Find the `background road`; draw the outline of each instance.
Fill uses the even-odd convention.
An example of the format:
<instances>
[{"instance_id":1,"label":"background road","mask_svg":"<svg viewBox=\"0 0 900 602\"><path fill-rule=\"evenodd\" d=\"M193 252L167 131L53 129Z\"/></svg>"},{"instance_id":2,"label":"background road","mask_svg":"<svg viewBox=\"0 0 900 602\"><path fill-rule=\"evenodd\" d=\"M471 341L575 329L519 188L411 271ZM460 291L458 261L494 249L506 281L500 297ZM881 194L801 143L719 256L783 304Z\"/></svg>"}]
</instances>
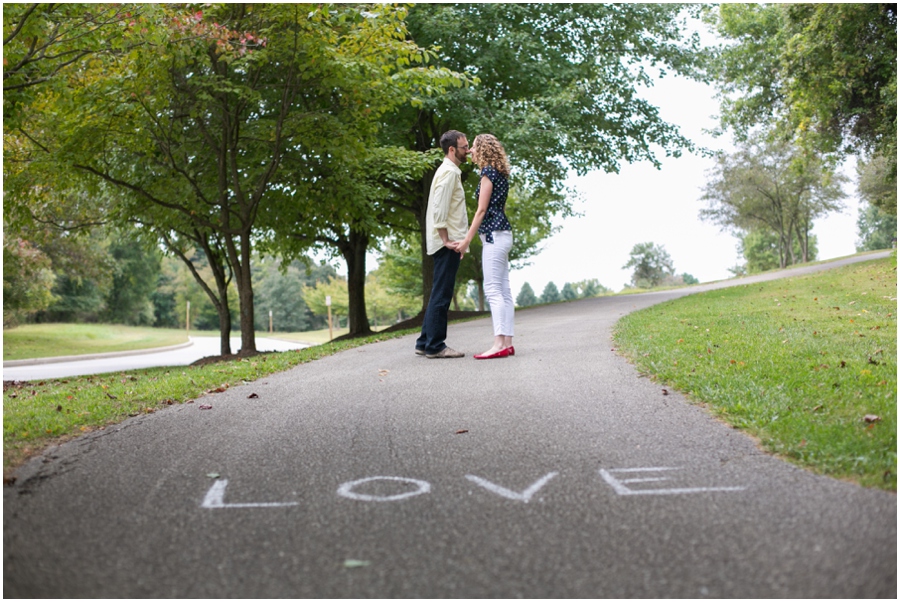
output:
<instances>
[{"instance_id":1,"label":"background road","mask_svg":"<svg viewBox=\"0 0 900 602\"><path fill-rule=\"evenodd\" d=\"M48 363L47 358L4 362L3 379L23 381L62 378L71 376L123 371L161 366L188 365L202 358L220 354L220 342L218 336L212 337L190 337L190 344L162 350L150 349L143 352L134 352L102 354L108 356L85 360L84 356L68 361L58 361L62 358L53 358ZM283 351L308 347L308 344L258 337L256 341L258 351ZM234 352L241 348L241 338L231 337L231 347Z\"/></svg>"},{"instance_id":2,"label":"background road","mask_svg":"<svg viewBox=\"0 0 900 602\"><path fill-rule=\"evenodd\" d=\"M676 393L667 396L611 350L610 329L621 315L688 292L672 292L600 298L518 312L514 358L480 362L470 358L491 342L489 319L450 326L449 344L470 354L462 360L429 360L413 353L414 335L354 349L204 399L211 411L190 403L135 419L58 447L20 470L16 484L4 488L4 596L16 597L896 597L896 495L817 476L762 453L748 437L720 423Z\"/></svg>"}]
</instances>

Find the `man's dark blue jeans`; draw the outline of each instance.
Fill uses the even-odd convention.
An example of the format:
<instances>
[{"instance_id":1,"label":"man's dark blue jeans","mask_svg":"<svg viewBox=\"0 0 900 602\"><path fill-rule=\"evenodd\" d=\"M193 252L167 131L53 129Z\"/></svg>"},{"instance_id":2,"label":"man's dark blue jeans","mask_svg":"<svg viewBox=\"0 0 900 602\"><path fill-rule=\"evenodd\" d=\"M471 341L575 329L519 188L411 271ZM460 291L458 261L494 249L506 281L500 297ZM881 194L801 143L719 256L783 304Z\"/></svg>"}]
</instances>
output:
<instances>
[{"instance_id":1,"label":"man's dark blue jeans","mask_svg":"<svg viewBox=\"0 0 900 602\"><path fill-rule=\"evenodd\" d=\"M432 256L434 262L433 285L428 306L424 318L421 334L416 343L416 350L423 350L429 355L438 353L446 347L445 341L447 334L448 312L452 299L457 274L461 258L460 254L444 246Z\"/></svg>"}]
</instances>

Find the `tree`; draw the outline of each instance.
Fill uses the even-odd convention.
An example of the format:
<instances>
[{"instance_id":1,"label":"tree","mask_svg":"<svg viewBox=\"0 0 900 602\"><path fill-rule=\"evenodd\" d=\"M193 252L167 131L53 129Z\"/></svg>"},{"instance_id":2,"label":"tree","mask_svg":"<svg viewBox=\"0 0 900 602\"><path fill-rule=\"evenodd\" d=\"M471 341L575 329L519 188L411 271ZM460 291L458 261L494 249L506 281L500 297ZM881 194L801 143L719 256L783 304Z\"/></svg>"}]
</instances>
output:
<instances>
[{"instance_id":1,"label":"tree","mask_svg":"<svg viewBox=\"0 0 900 602\"><path fill-rule=\"evenodd\" d=\"M813 219L842 207L840 200L843 196L841 185L846 179L835 172L833 166L795 147L789 142L768 139L761 135L739 145L733 154L720 154L714 168L710 171L702 199L708 202L707 208L701 210L700 218L718 224L724 230L740 233L756 229L765 228L775 233L779 239L780 267L799 262L809 261L809 242ZM800 242L800 257L795 256L794 241Z\"/></svg>"},{"instance_id":2,"label":"tree","mask_svg":"<svg viewBox=\"0 0 900 602\"><path fill-rule=\"evenodd\" d=\"M891 215L883 211L878 207L870 204L861 208L857 222L858 234L856 249L859 252L886 249L891 248L896 243L897 231L897 215Z\"/></svg>"},{"instance_id":3,"label":"tree","mask_svg":"<svg viewBox=\"0 0 900 602\"><path fill-rule=\"evenodd\" d=\"M20 124L18 117L39 94L64 88L67 83L66 73L79 69L84 60L98 54L120 56L145 43L147 28L151 27L159 11L158 6L147 4L8 3L3 6L4 55L3 80L4 128L17 128Z\"/></svg>"},{"instance_id":4,"label":"tree","mask_svg":"<svg viewBox=\"0 0 900 602\"><path fill-rule=\"evenodd\" d=\"M710 17L721 36L729 41L715 52L714 70L722 96L723 124L744 139L757 124L776 124L805 147L823 153L847 154L862 151L870 155L882 155L890 166L885 175L887 185L896 189L897 4L844 3L840 4L723 4Z\"/></svg>"},{"instance_id":5,"label":"tree","mask_svg":"<svg viewBox=\"0 0 900 602\"><path fill-rule=\"evenodd\" d=\"M553 215L571 215L571 196L564 187L565 175L572 169L582 174L598 167L615 173L622 162L649 160L658 166L657 150L676 156L693 145L675 127L661 119L656 108L639 96L638 88L652 85L656 69L694 76L699 53L699 38L684 36L681 20L683 5L602 4L479 3L465 4L413 5L408 20L411 36L420 46L439 46L438 64L479 81L476 86L460 87L426 100L422 107L401 109L392 120L392 138L411 150L424 153L438 146L440 135L451 128L471 135L486 131L496 134L504 144L514 168L511 184L522 187L536 201L529 210L532 224L549 224ZM416 217L420 232L423 310L426 306L432 283L432 263L425 251L425 210L436 163L418 179L405 185L396 204ZM509 215L516 233L524 222Z\"/></svg>"},{"instance_id":6,"label":"tree","mask_svg":"<svg viewBox=\"0 0 900 602\"><path fill-rule=\"evenodd\" d=\"M541 303L554 303L560 301L561 297L558 288L552 281L548 282L543 291L540 300Z\"/></svg>"},{"instance_id":7,"label":"tree","mask_svg":"<svg viewBox=\"0 0 900 602\"><path fill-rule=\"evenodd\" d=\"M157 52L133 54L120 64L107 63L85 72L67 102L63 122L53 124L57 136L31 142L58 161L119 189L122 197L116 208L121 220L137 220L160 236L182 258L190 245L202 247L215 276L218 292L201 282L219 309L223 344L227 339L227 282L233 277L240 302L242 352L255 352L254 317L251 265L254 245L267 235L267 247L274 250L296 228L296 202L321 186L317 158L338 158L336 172L353 173L357 154L365 157L382 114L424 88L445 82L445 71L422 66L428 56L405 39L404 8L387 7L272 5L212 5L189 15L177 13L168 22L169 38L181 41L156 48ZM369 234L358 219L349 230L352 258L363 255ZM366 212L352 203L353 191L332 198L342 219Z\"/></svg>"},{"instance_id":8,"label":"tree","mask_svg":"<svg viewBox=\"0 0 900 602\"><path fill-rule=\"evenodd\" d=\"M3 249L3 328L16 326L26 317L49 306L53 300L52 290L55 278L51 268L51 261L45 254L28 242L20 239L7 237L4 232Z\"/></svg>"},{"instance_id":9,"label":"tree","mask_svg":"<svg viewBox=\"0 0 900 602\"><path fill-rule=\"evenodd\" d=\"M684 272L681 276L683 283L687 285L699 284L699 280L692 275Z\"/></svg>"},{"instance_id":10,"label":"tree","mask_svg":"<svg viewBox=\"0 0 900 602\"><path fill-rule=\"evenodd\" d=\"M392 285L395 280L389 275L391 267L389 262L383 260L377 268L368 274L366 285L366 298L369 305L367 311L373 319L374 325L396 323L416 314L419 307L418 291L416 286L404 292L399 291ZM414 273L418 274L418 253L412 256L415 267Z\"/></svg>"},{"instance_id":11,"label":"tree","mask_svg":"<svg viewBox=\"0 0 900 602\"><path fill-rule=\"evenodd\" d=\"M784 254L778 235L769 229L761 228L754 228L740 236L739 250L745 261L743 274L753 274L784 267L781 262ZM817 253L815 235L811 235L808 247L809 262L815 260ZM793 258L800 257L800 241L794 240Z\"/></svg>"},{"instance_id":12,"label":"tree","mask_svg":"<svg viewBox=\"0 0 900 602\"><path fill-rule=\"evenodd\" d=\"M258 297L256 305L256 328L260 331L268 330L269 322L269 310L273 315L274 329L283 332L296 332L319 329L327 326L326 320L312 312L305 301L303 295L304 286L315 288L320 283L326 283L337 276L335 269L327 263L313 264L307 259L305 263L298 260L289 263L283 259L265 259L259 258L254 265L254 276Z\"/></svg>"},{"instance_id":13,"label":"tree","mask_svg":"<svg viewBox=\"0 0 900 602\"><path fill-rule=\"evenodd\" d=\"M418 238L417 234L405 237L397 236L385 241L379 261L379 278L386 289L391 293L413 298L421 296L421 259L418 247Z\"/></svg>"},{"instance_id":14,"label":"tree","mask_svg":"<svg viewBox=\"0 0 900 602\"><path fill-rule=\"evenodd\" d=\"M154 316L153 326L164 328L178 328L180 324L174 284L175 278L175 271L178 266L174 259L163 257L160 263L160 271L155 290L151 294L151 300L153 304Z\"/></svg>"},{"instance_id":15,"label":"tree","mask_svg":"<svg viewBox=\"0 0 900 602\"><path fill-rule=\"evenodd\" d=\"M516 300L516 305L520 307L526 307L534 305L538 303L538 299L535 294L530 284L526 282L521 288Z\"/></svg>"},{"instance_id":16,"label":"tree","mask_svg":"<svg viewBox=\"0 0 900 602\"><path fill-rule=\"evenodd\" d=\"M302 297L303 280L298 266L290 265L284 266L275 260L263 263L259 263L254 266L254 277L256 281L255 326L258 331L268 331L270 311L274 330L281 332L298 332L308 330L310 325L307 306Z\"/></svg>"},{"instance_id":17,"label":"tree","mask_svg":"<svg viewBox=\"0 0 900 602\"><path fill-rule=\"evenodd\" d=\"M339 316L347 316L349 308L349 299L347 279L336 277L324 282L320 282L313 285L303 285L302 290L302 295L305 302L313 313L320 316L327 316L328 312L327 298L331 297L331 312L337 327L340 327Z\"/></svg>"},{"instance_id":18,"label":"tree","mask_svg":"<svg viewBox=\"0 0 900 602\"><path fill-rule=\"evenodd\" d=\"M164 299L162 305L155 306L159 326L164 323L172 327L186 328L188 303L190 304L190 330L217 330L220 326L220 308L215 305L201 283L212 279L211 268L202 250L198 249L190 249L186 260L167 254L162 258L160 283L156 296ZM230 314L236 314L236 310L233 306L226 306L225 310ZM230 346L224 349L230 354ZM227 298L234 299L233 293ZM228 285L233 289L233 282ZM224 354L220 345L220 353Z\"/></svg>"},{"instance_id":19,"label":"tree","mask_svg":"<svg viewBox=\"0 0 900 602\"><path fill-rule=\"evenodd\" d=\"M561 292L561 296L562 300L569 301L575 300L579 298L578 292L574 286L570 283L566 281Z\"/></svg>"},{"instance_id":20,"label":"tree","mask_svg":"<svg viewBox=\"0 0 900 602\"><path fill-rule=\"evenodd\" d=\"M589 298L598 296L603 293L610 292L608 288L599 283L598 279L587 279L574 284L575 288L578 292L579 297L584 298Z\"/></svg>"},{"instance_id":21,"label":"tree","mask_svg":"<svg viewBox=\"0 0 900 602\"><path fill-rule=\"evenodd\" d=\"M66 236L57 231L46 232L34 238L35 244L51 259L51 268L56 277L53 290L54 300L47 309L37 313L34 317L37 322L97 321L105 307L105 300L112 287L116 264L109 251L112 240L102 228L93 228L72 236ZM32 228L23 228L22 231L37 234Z\"/></svg>"},{"instance_id":22,"label":"tree","mask_svg":"<svg viewBox=\"0 0 900 602\"><path fill-rule=\"evenodd\" d=\"M674 275L675 269L671 258L663 246L648 242L635 245L631 251L629 260L622 269L633 269L631 281L634 286L642 288L649 288L659 285L667 275Z\"/></svg>"},{"instance_id":23,"label":"tree","mask_svg":"<svg viewBox=\"0 0 900 602\"><path fill-rule=\"evenodd\" d=\"M149 248L137 241L129 240L124 235L113 240L109 248L109 254L114 263L115 268L112 274L112 283L109 291L105 298L104 308L99 317L102 322L132 325L152 325L155 317L151 296L156 289L160 273L161 254L157 248Z\"/></svg>"},{"instance_id":24,"label":"tree","mask_svg":"<svg viewBox=\"0 0 900 602\"><path fill-rule=\"evenodd\" d=\"M857 187L860 198L869 204L878 208L883 212L889 215L896 216L897 197L897 185L890 181L890 167L889 162L883 155L877 155L867 161L857 161Z\"/></svg>"}]
</instances>

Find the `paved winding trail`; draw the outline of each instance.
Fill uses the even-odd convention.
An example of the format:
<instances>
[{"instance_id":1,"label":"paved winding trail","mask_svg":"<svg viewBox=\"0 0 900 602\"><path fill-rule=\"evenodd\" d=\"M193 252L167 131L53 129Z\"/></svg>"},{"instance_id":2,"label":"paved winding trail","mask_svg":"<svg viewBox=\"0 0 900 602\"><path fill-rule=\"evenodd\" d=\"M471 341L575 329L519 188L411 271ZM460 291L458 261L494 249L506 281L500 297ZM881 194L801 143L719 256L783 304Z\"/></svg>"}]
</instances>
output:
<instances>
[{"instance_id":1,"label":"paved winding trail","mask_svg":"<svg viewBox=\"0 0 900 602\"><path fill-rule=\"evenodd\" d=\"M666 396L610 348L609 329L624 313L700 289L602 298L521 311L517 316L516 357L479 363L470 358L491 339L487 319L450 326L449 344L470 353L466 359L435 361L414 355L412 336L350 350L201 400L214 408L200 411L200 402L174 407L65 444L21 469L16 485L4 487L4 595L8 597L795 597L896 597L897 496L814 475L761 452L748 437L722 424L675 393Z\"/></svg>"}]
</instances>

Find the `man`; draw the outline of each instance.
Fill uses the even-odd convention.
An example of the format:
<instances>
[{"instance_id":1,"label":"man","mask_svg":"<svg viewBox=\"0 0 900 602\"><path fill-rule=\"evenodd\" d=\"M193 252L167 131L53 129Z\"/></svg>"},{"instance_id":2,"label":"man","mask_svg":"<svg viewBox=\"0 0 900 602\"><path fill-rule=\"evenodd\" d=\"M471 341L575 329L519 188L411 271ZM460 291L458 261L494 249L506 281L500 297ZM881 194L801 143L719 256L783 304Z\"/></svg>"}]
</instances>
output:
<instances>
[{"instance_id":1,"label":"man","mask_svg":"<svg viewBox=\"0 0 900 602\"><path fill-rule=\"evenodd\" d=\"M416 342L416 353L431 358L459 358L465 355L446 346L445 341L447 333L448 313L455 285L455 281L461 258L458 248L459 242L465 239L468 227L464 190L462 186L460 165L465 162L469 153L469 146L465 135L455 130L450 130L442 135L440 142L445 158L437 170L432 182L426 214L427 253L434 258L433 285L420 336Z\"/></svg>"}]
</instances>

